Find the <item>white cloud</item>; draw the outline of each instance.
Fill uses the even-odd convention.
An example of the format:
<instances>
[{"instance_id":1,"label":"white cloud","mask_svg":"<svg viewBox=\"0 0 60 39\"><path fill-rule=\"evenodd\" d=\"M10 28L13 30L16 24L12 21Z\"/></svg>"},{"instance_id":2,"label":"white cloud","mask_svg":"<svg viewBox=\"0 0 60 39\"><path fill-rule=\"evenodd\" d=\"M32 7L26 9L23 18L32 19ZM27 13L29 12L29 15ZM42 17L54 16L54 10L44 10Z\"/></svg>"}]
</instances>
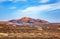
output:
<instances>
[{"instance_id":1,"label":"white cloud","mask_svg":"<svg viewBox=\"0 0 60 39\"><path fill-rule=\"evenodd\" d=\"M35 18L39 18L39 14L42 13L44 13L46 11L50 11L58 9L60 9L60 2L56 2L58 3L50 4L40 5L38 6L28 7L24 9L21 10L21 9L18 10L13 12L14 19L15 18L17 18L20 17L18 18L26 16Z\"/></svg>"},{"instance_id":2,"label":"white cloud","mask_svg":"<svg viewBox=\"0 0 60 39\"><path fill-rule=\"evenodd\" d=\"M33 13L42 12L44 10L49 9L47 7L51 8L49 7L51 6L45 5L41 5L41 6L29 7L25 9L20 11L19 9L18 12L25 13L29 13L27 14Z\"/></svg>"},{"instance_id":3,"label":"white cloud","mask_svg":"<svg viewBox=\"0 0 60 39\"><path fill-rule=\"evenodd\" d=\"M29 7L23 10L17 10L17 11L13 12L14 18L16 17L18 18L19 17L20 18L20 17L24 17L24 16L33 17L33 18L39 18L39 13L41 13L44 12L44 10L47 10L48 9L47 7L49 7L50 8L50 6L46 5L44 6L43 4L42 6ZM46 7L45 7L46 6Z\"/></svg>"},{"instance_id":4,"label":"white cloud","mask_svg":"<svg viewBox=\"0 0 60 39\"><path fill-rule=\"evenodd\" d=\"M50 11L53 10L60 9L60 2L54 4L50 4L51 8L49 9Z\"/></svg>"},{"instance_id":5,"label":"white cloud","mask_svg":"<svg viewBox=\"0 0 60 39\"><path fill-rule=\"evenodd\" d=\"M50 1L51 0L40 0L40 3L46 3Z\"/></svg>"},{"instance_id":6,"label":"white cloud","mask_svg":"<svg viewBox=\"0 0 60 39\"><path fill-rule=\"evenodd\" d=\"M53 4L41 5L32 7L28 7L22 10L18 10L15 12L13 13L25 13L30 14L35 13L35 14L44 12L45 11L50 11L58 9L60 9L60 2L56 2L58 3Z\"/></svg>"}]
</instances>

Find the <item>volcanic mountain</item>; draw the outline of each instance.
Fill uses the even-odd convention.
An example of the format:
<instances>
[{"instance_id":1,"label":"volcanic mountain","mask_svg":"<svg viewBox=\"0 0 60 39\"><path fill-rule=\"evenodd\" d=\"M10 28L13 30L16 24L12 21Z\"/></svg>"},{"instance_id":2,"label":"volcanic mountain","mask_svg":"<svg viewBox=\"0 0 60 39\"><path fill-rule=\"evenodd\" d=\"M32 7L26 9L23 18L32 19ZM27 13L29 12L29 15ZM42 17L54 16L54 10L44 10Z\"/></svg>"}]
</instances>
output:
<instances>
[{"instance_id":1,"label":"volcanic mountain","mask_svg":"<svg viewBox=\"0 0 60 39\"><path fill-rule=\"evenodd\" d=\"M35 26L40 26L47 27L47 26L51 27L55 26L53 27L58 26L60 27L60 23L51 23L47 21L44 20L31 18L27 17L24 17L20 19L15 19L7 21L0 21L0 26L32 26L30 25Z\"/></svg>"},{"instance_id":2,"label":"volcanic mountain","mask_svg":"<svg viewBox=\"0 0 60 39\"><path fill-rule=\"evenodd\" d=\"M39 19L35 19L27 17L24 17L20 19L16 19L8 21L9 22L16 24L46 24L50 22L47 21Z\"/></svg>"},{"instance_id":3,"label":"volcanic mountain","mask_svg":"<svg viewBox=\"0 0 60 39\"><path fill-rule=\"evenodd\" d=\"M7 21L0 21L0 24L11 25L11 24L14 25L20 25L23 24L21 25L28 24L35 24L33 25L37 24L41 25L39 24L49 24L49 22L44 20L31 18L27 17L24 17L20 19L15 19Z\"/></svg>"}]
</instances>

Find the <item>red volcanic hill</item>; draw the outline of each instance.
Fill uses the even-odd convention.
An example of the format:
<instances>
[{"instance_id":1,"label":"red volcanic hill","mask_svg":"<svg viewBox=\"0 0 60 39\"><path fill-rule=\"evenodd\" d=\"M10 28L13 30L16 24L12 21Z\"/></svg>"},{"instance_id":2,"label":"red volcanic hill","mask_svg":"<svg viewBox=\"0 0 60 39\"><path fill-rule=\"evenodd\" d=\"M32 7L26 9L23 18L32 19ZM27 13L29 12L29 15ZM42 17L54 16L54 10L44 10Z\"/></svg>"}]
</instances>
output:
<instances>
[{"instance_id":1,"label":"red volcanic hill","mask_svg":"<svg viewBox=\"0 0 60 39\"><path fill-rule=\"evenodd\" d=\"M17 25L24 24L48 24L50 22L43 20L39 19L35 19L27 17L24 17L20 19L16 19L7 21L0 21L0 24L4 24L8 25L13 24Z\"/></svg>"},{"instance_id":2,"label":"red volcanic hill","mask_svg":"<svg viewBox=\"0 0 60 39\"><path fill-rule=\"evenodd\" d=\"M27 21L32 19L28 17L23 17L21 20Z\"/></svg>"},{"instance_id":3,"label":"red volcanic hill","mask_svg":"<svg viewBox=\"0 0 60 39\"><path fill-rule=\"evenodd\" d=\"M46 26L44 25L48 26L47 25L51 26L55 25L53 26L58 25L60 25L60 23L51 23L47 21L44 20L31 18L27 17L24 17L20 19L15 19L7 21L0 21L0 26L1 24L6 25L27 25L28 24L39 25Z\"/></svg>"},{"instance_id":4,"label":"red volcanic hill","mask_svg":"<svg viewBox=\"0 0 60 39\"><path fill-rule=\"evenodd\" d=\"M48 21L37 19L35 19L27 17L22 17L24 18L13 20L8 21L10 22L18 24L25 24L29 23L36 24L45 24L50 23Z\"/></svg>"}]
</instances>

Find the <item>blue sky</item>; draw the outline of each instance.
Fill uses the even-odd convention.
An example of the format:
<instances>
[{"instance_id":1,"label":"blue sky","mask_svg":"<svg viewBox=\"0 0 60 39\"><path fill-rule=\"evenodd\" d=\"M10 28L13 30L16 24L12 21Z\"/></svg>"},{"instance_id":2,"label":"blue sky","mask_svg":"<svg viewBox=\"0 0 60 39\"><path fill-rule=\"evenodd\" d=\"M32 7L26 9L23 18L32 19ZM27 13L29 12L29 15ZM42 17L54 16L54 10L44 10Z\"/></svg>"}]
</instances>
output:
<instances>
[{"instance_id":1,"label":"blue sky","mask_svg":"<svg viewBox=\"0 0 60 39\"><path fill-rule=\"evenodd\" d=\"M10 20L13 19L17 19L27 16L33 18L37 18L49 21L50 22L59 22L60 24L60 0L0 0L0 21Z\"/></svg>"}]
</instances>

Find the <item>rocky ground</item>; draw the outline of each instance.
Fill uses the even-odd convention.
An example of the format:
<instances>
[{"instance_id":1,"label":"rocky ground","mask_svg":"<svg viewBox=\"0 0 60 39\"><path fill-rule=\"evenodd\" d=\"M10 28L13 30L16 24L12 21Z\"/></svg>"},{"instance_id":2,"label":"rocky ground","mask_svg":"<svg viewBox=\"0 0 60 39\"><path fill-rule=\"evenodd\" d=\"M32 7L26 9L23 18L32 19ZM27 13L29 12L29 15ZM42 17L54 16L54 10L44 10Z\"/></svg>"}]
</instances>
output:
<instances>
[{"instance_id":1,"label":"rocky ground","mask_svg":"<svg viewBox=\"0 0 60 39\"><path fill-rule=\"evenodd\" d=\"M39 25L31 24L25 25L27 24L23 25L6 25L0 24L0 39L60 39L60 24L56 25L57 24L51 24Z\"/></svg>"}]
</instances>

